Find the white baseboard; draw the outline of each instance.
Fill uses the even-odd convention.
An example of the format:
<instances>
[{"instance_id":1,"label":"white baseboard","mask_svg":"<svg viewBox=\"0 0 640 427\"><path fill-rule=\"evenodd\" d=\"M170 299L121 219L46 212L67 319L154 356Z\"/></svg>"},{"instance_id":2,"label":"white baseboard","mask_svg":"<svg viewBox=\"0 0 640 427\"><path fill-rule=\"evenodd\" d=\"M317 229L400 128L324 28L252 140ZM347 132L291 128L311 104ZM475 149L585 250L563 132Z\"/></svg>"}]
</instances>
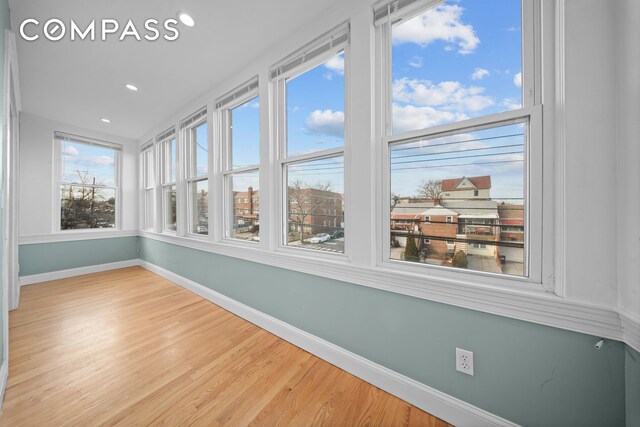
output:
<instances>
[{"instance_id":1,"label":"white baseboard","mask_svg":"<svg viewBox=\"0 0 640 427\"><path fill-rule=\"evenodd\" d=\"M8 360L5 359L0 367L0 413L2 412L4 396L7 383L8 379Z\"/></svg>"},{"instance_id":2,"label":"white baseboard","mask_svg":"<svg viewBox=\"0 0 640 427\"><path fill-rule=\"evenodd\" d=\"M313 335L241 303L199 284L156 265L140 260L140 266L165 278L266 330L291 343L389 393L394 395L450 423L460 427L469 426L512 426L516 424L425 385Z\"/></svg>"},{"instance_id":3,"label":"white baseboard","mask_svg":"<svg viewBox=\"0 0 640 427\"><path fill-rule=\"evenodd\" d=\"M124 261L102 264L84 267L75 268L44 273L25 276L21 276L19 279L19 286L23 286L54 280L94 273L140 265L140 259L133 259Z\"/></svg>"}]
</instances>

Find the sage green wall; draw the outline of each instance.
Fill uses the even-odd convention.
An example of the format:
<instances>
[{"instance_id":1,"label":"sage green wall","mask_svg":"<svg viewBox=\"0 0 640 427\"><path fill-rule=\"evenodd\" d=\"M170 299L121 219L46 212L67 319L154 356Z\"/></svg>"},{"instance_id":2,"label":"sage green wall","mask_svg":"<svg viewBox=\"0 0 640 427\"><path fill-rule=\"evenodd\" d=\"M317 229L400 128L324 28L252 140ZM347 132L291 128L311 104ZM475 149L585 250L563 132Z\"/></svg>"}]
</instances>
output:
<instances>
[{"instance_id":1,"label":"sage green wall","mask_svg":"<svg viewBox=\"0 0 640 427\"><path fill-rule=\"evenodd\" d=\"M4 161L3 156L6 149L6 145L4 127L5 112L4 110L6 94L4 92L5 74L4 76L5 66L5 29L10 29L10 21L8 0L0 0L0 141L1 145L0 152L0 184L2 187L2 194L6 194L6 182L3 169ZM3 348L3 332L4 334L3 316L0 314L0 363L3 362L4 349ZM4 263L0 263L0 289L4 288ZM0 206L0 225L4 223L4 208ZM4 227L0 226L0 244L4 240ZM3 259L3 244L0 245L0 259ZM0 307L3 307L2 292L0 292Z\"/></svg>"},{"instance_id":2,"label":"sage green wall","mask_svg":"<svg viewBox=\"0 0 640 427\"><path fill-rule=\"evenodd\" d=\"M437 303L361 286L214 254L141 237L141 258L189 279L427 385L517 423L528 426L625 426L625 349L622 343L608 340L602 350L595 350L596 337ZM476 374L472 377L455 371L455 347L474 351Z\"/></svg>"},{"instance_id":3,"label":"sage green wall","mask_svg":"<svg viewBox=\"0 0 640 427\"><path fill-rule=\"evenodd\" d=\"M137 249L137 236L109 238L37 244L24 244L19 246L20 276L24 276L74 268L110 263L138 258Z\"/></svg>"},{"instance_id":4,"label":"sage green wall","mask_svg":"<svg viewBox=\"0 0 640 427\"><path fill-rule=\"evenodd\" d=\"M625 346L625 387L626 409L626 427L636 427L640 426L640 353L628 346Z\"/></svg>"}]
</instances>

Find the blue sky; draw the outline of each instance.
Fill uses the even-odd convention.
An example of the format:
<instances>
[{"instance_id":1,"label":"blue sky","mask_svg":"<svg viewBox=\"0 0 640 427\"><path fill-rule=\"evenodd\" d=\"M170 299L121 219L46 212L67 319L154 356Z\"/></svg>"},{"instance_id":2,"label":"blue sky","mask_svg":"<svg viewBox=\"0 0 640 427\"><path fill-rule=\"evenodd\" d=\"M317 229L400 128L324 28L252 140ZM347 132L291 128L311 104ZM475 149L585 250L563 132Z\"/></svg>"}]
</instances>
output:
<instances>
[{"instance_id":1,"label":"blue sky","mask_svg":"<svg viewBox=\"0 0 640 427\"><path fill-rule=\"evenodd\" d=\"M393 132L400 133L518 108L522 102L521 73L521 41L520 2L512 0L456 1L450 0L393 28L392 47ZM413 196L423 180L488 175L492 177L492 198L523 198L525 125L516 124L481 131L465 133L395 148L391 152L392 173L391 182L392 192L402 196Z\"/></svg>"},{"instance_id":2,"label":"blue sky","mask_svg":"<svg viewBox=\"0 0 640 427\"><path fill-rule=\"evenodd\" d=\"M62 143L63 168L62 173L63 181L70 183L81 183L80 176L86 174L86 184L92 184L94 177L96 185L115 186L115 151L111 149L102 147L65 140Z\"/></svg>"},{"instance_id":3,"label":"blue sky","mask_svg":"<svg viewBox=\"0 0 640 427\"><path fill-rule=\"evenodd\" d=\"M207 176L208 172L208 149L207 151L208 143L208 123L204 122L192 130L194 138L195 148L196 176Z\"/></svg>"},{"instance_id":4,"label":"blue sky","mask_svg":"<svg viewBox=\"0 0 640 427\"><path fill-rule=\"evenodd\" d=\"M515 0L449 0L394 27L392 55L393 119L394 134L519 108L522 102L521 74L521 17L520 2ZM449 141L470 141L465 143L449 146L441 162L408 163L403 165L421 167L400 172L401 164L392 167L392 191L400 195L415 195L419 183L426 179L439 179L491 174L493 183L492 197L522 198L524 180L523 151L525 127L521 124L498 128L450 136ZM344 146L344 57L343 53L308 71L288 80L286 86L288 156ZM258 117L257 100L252 100L234 110L234 165L256 164L258 160ZM294 175L310 184L331 181L335 191L342 191L344 170L341 157L292 166L289 171L291 180ZM415 154L415 159L433 159L437 149L431 151L423 146L443 141L422 142L423 147L405 151L404 155ZM438 164L466 165L443 168L427 168ZM480 156L461 158L457 161L445 158L468 156L472 154ZM501 163L485 164L489 161L496 161ZM468 163L486 163L474 166ZM508 156L511 161L502 163Z\"/></svg>"},{"instance_id":5,"label":"blue sky","mask_svg":"<svg viewBox=\"0 0 640 427\"><path fill-rule=\"evenodd\" d=\"M232 164L234 169L259 164L259 158L260 154L259 147L260 142L259 129L259 97L254 97L241 105L231 110L232 134L231 133L232 147Z\"/></svg>"}]
</instances>

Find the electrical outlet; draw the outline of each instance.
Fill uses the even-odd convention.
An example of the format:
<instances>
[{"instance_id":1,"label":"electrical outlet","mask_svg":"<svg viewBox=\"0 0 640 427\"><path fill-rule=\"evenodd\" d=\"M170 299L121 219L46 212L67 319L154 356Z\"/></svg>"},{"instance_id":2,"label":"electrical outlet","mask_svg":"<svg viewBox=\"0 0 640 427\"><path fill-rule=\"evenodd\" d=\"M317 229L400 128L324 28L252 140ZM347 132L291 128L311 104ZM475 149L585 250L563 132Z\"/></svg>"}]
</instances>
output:
<instances>
[{"instance_id":1,"label":"electrical outlet","mask_svg":"<svg viewBox=\"0 0 640 427\"><path fill-rule=\"evenodd\" d=\"M474 374L474 369L473 352L458 348L456 348L456 370L463 373L473 376Z\"/></svg>"}]
</instances>

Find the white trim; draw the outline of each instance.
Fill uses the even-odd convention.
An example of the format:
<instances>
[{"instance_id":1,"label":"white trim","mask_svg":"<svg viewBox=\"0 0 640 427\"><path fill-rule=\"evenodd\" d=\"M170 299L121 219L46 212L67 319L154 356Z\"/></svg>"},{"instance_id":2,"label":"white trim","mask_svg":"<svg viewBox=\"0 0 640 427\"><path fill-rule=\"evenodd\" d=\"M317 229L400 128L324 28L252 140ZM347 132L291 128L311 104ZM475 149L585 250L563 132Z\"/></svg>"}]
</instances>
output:
<instances>
[{"instance_id":1,"label":"white trim","mask_svg":"<svg viewBox=\"0 0 640 427\"><path fill-rule=\"evenodd\" d=\"M640 353L640 318L629 313L623 310L617 309L618 313L620 316L622 324L623 341L628 345Z\"/></svg>"},{"instance_id":2,"label":"white trim","mask_svg":"<svg viewBox=\"0 0 640 427\"><path fill-rule=\"evenodd\" d=\"M18 240L20 245L51 243L73 241L112 238L138 236L138 230L112 230L108 231L100 230L95 230L77 231L60 232L52 234L30 235L19 236Z\"/></svg>"},{"instance_id":3,"label":"white trim","mask_svg":"<svg viewBox=\"0 0 640 427\"><path fill-rule=\"evenodd\" d=\"M552 40L542 42L546 45L554 43L553 70L554 74L553 85L547 84L543 96L553 98L553 102L547 102L546 105L552 108L546 108L543 118L546 124L544 138L552 138L554 148L545 158L545 165L549 165L549 156L553 156L553 170L545 170L545 178L551 182L554 190L553 201L553 223L544 232L543 238L550 242L554 250L544 254L548 259L543 265L544 275L553 277L554 291L558 296L565 297L567 285L565 261L566 262L567 221L566 206L566 97L565 30L565 0L556 0L555 4L543 3L544 19L550 19L549 15L553 14L554 31L548 31L544 36ZM554 268L544 269L551 261Z\"/></svg>"},{"instance_id":4,"label":"white trim","mask_svg":"<svg viewBox=\"0 0 640 427\"><path fill-rule=\"evenodd\" d=\"M48 281L61 279L89 274L112 270L141 265L139 259L132 259L129 260L75 268L25 276L19 277L19 286L25 286Z\"/></svg>"},{"instance_id":5,"label":"white trim","mask_svg":"<svg viewBox=\"0 0 640 427\"><path fill-rule=\"evenodd\" d=\"M8 379L8 360L9 359L5 358L2 363L0 367L0 414L2 413L4 397L7 383Z\"/></svg>"},{"instance_id":6,"label":"white trim","mask_svg":"<svg viewBox=\"0 0 640 427\"><path fill-rule=\"evenodd\" d=\"M146 261L141 261L140 266L147 269L256 325L375 386L392 394L438 417L458 426L512 426L516 424L430 387L369 360L282 321L232 299L213 290Z\"/></svg>"},{"instance_id":7,"label":"white trim","mask_svg":"<svg viewBox=\"0 0 640 427\"><path fill-rule=\"evenodd\" d=\"M316 254L309 254L299 251L295 253L271 252L260 250L259 246L244 245L240 247L222 242L213 243L149 232L141 232L140 236L167 243L304 273L364 286L506 317L616 340L623 340L621 317L610 307L598 306L567 300L547 292L523 289L512 289L480 283L452 274L445 276L427 275L423 272L417 273L379 266L365 267L356 266L343 257L321 258Z\"/></svg>"}]
</instances>

